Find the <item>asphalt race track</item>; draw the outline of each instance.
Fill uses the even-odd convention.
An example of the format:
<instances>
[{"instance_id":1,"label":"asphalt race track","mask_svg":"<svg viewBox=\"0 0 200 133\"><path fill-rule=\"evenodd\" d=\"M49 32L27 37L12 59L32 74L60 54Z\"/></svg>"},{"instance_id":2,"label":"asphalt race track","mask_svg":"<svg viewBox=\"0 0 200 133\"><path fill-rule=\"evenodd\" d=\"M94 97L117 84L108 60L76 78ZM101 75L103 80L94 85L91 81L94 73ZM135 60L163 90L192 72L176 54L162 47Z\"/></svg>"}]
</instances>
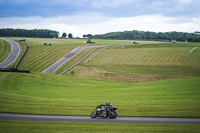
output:
<instances>
[{"instance_id":1,"label":"asphalt race track","mask_svg":"<svg viewBox=\"0 0 200 133\"><path fill-rule=\"evenodd\" d=\"M16 60L17 56L19 55L20 49L19 45L14 41L9 39L0 38L1 39L3 39L7 41L11 44L11 52L9 56L8 56L6 60L5 60L0 64L0 68L5 68L9 65Z\"/></svg>"},{"instance_id":2,"label":"asphalt race track","mask_svg":"<svg viewBox=\"0 0 200 133\"><path fill-rule=\"evenodd\" d=\"M118 117L114 119L104 118L91 118L88 116L63 116L45 115L30 115L20 114L16 114L0 113L0 120L17 120L36 121L56 121L75 122L95 122L114 123L134 123L153 124L200 124L200 118L164 118L146 117Z\"/></svg>"},{"instance_id":3,"label":"asphalt race track","mask_svg":"<svg viewBox=\"0 0 200 133\"><path fill-rule=\"evenodd\" d=\"M56 70L66 62L74 56L83 50L89 48L93 48L102 47L104 46L82 46L74 49L66 55L60 59L50 66L41 72L44 73L52 73Z\"/></svg>"}]
</instances>

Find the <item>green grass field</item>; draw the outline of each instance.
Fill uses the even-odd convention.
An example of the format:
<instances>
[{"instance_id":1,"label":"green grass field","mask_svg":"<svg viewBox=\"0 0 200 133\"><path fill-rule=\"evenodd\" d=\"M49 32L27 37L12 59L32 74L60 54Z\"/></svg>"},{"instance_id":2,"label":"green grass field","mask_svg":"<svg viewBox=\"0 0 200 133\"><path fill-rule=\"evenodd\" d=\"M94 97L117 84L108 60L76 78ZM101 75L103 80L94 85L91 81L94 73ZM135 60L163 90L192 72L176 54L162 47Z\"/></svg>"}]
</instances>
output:
<instances>
[{"instance_id":1,"label":"green grass field","mask_svg":"<svg viewBox=\"0 0 200 133\"><path fill-rule=\"evenodd\" d=\"M86 60L77 67L73 69L75 76L79 77L83 77L94 78L93 74L97 78L106 78L106 74L108 73L112 75L112 79L116 79L116 78L121 76L123 78L117 80L123 79L126 81L131 81L131 77L134 78L139 77L144 78L144 74L151 82L151 76L153 80L159 79L178 78L188 76L200 76L200 48L195 49L187 58L186 56L191 49L195 47L200 45L200 44L196 43L175 43L177 44L169 43L163 43L161 44L153 44L133 45L128 47L118 48L101 49L97 51ZM128 76L130 77L129 79L126 79ZM89 74L87 73L91 73L91 77ZM157 78L153 77L157 76Z\"/></svg>"},{"instance_id":2,"label":"green grass field","mask_svg":"<svg viewBox=\"0 0 200 133\"><path fill-rule=\"evenodd\" d=\"M33 72L40 72L42 71L55 62L59 59L61 58L73 49L84 44L81 44L81 42L75 43L70 43L72 42L67 40L61 39L26 39L26 40L27 43L30 47L25 57L24 56L23 62L19 65L19 69L28 70L32 71ZM43 46L44 42L53 44L51 45L53 46Z\"/></svg>"},{"instance_id":3,"label":"green grass field","mask_svg":"<svg viewBox=\"0 0 200 133\"><path fill-rule=\"evenodd\" d=\"M152 44L149 42L139 42L139 45L132 45L128 47L118 48L110 48L106 50L104 49L97 51L87 59L83 63L66 74L66 75L70 75L71 71L76 77L97 78L108 78L105 73L110 73L130 74L130 73L146 75L182 76L200 76L200 71L198 71L200 64L200 55L199 48L194 51L188 58L184 58L187 53L194 47L200 45L197 43L156 43ZM68 53L68 52L77 47L87 45L124 45L130 44L133 42L129 40L92 40L96 42L95 44L84 44L85 39L53 39L31 38L26 38L26 42L18 42L19 38L12 38L20 44L21 49L21 54L25 49L26 45L30 46L29 50L23 60L19 65L19 69L24 70L29 70L32 72L41 72L56 61ZM89 50L85 50L58 69L55 73L59 74L80 59L92 50L87 49ZM44 42L53 44L51 46L43 46ZM12 65L14 66L17 61ZM128 79L123 79L126 81Z\"/></svg>"},{"instance_id":4,"label":"green grass field","mask_svg":"<svg viewBox=\"0 0 200 133\"><path fill-rule=\"evenodd\" d=\"M139 83L133 83L119 82L100 80L94 80L78 78L73 78L52 74L43 74L39 73L31 74L5 73L0 73L0 112L20 113L37 114L73 115L82 115L89 116L92 111L94 110L97 105L110 101L114 106L118 107L119 116L137 116L170 117L200 117L200 107L199 103L200 91L199 87L200 85L199 78L191 78L175 79L159 81Z\"/></svg>"},{"instance_id":5,"label":"green grass field","mask_svg":"<svg viewBox=\"0 0 200 133\"><path fill-rule=\"evenodd\" d=\"M71 115L76 115L89 116L96 106L108 101L118 108L117 110L120 116L169 117L183 117L200 118L200 68L200 48L195 50L187 57L184 56L194 47L199 47L200 43L161 43L147 44L150 42L142 42L138 45L132 45L127 47L111 48L105 48L98 50L83 62L62 76L58 74L89 53L93 49L88 49L81 52L55 72L57 74L45 74L40 72L73 49L79 46L90 45L83 43L85 39L51 39L27 38L25 42L18 42L19 38L14 38L20 45L22 53L26 46L30 46L30 48L19 66L19 69L30 70L32 74L14 73L8 73L0 72L0 112L31 114ZM121 124L99 123L85 123L63 122L41 122L19 121L4 121L0 120L0 130L6 132L64 132L101 132L106 129L107 132L199 132L199 125L181 125L141 124ZM112 45L132 44L132 41L106 40L94 40L96 43L92 45ZM43 42L51 43L53 46L43 46Z\"/></svg>"},{"instance_id":6,"label":"green grass field","mask_svg":"<svg viewBox=\"0 0 200 133\"><path fill-rule=\"evenodd\" d=\"M189 48L185 47L187 48L144 48L140 49L136 48L137 49L132 48L126 49L110 49L106 50L99 56L90 62L91 65L107 65L107 64L115 66L126 65L131 65L150 66L159 66L157 65L163 66L167 66L182 65L183 63L183 58L190 49L190 46Z\"/></svg>"},{"instance_id":7,"label":"green grass field","mask_svg":"<svg viewBox=\"0 0 200 133\"><path fill-rule=\"evenodd\" d=\"M192 125L164 124L127 124L107 123L101 123L73 122L47 122L27 121L1 121L0 119L0 129L2 133L16 133L17 130L21 133L37 133L35 132L44 133L64 133L68 132L73 133L83 133L87 132L94 133L122 133L130 133L134 132L143 133L159 133L163 132L178 133L190 132L194 133L198 133L200 129L200 125Z\"/></svg>"},{"instance_id":8,"label":"green grass field","mask_svg":"<svg viewBox=\"0 0 200 133\"><path fill-rule=\"evenodd\" d=\"M80 46L91 45L108 45L127 44L131 44L131 41L123 41L99 40L92 40L96 42L95 44L90 44L84 43L85 39L51 39L31 38L27 38L26 40L26 44L30 47L26 55L23 60L23 62L19 65L19 69L25 70L29 70L32 72L40 72L42 71L62 57L68 53L73 49ZM44 42L48 43L47 44L51 43L53 45L51 46L43 46ZM62 67L58 72L59 72L66 69ZM65 66L69 66L69 64L65 64Z\"/></svg>"},{"instance_id":9,"label":"green grass field","mask_svg":"<svg viewBox=\"0 0 200 133\"><path fill-rule=\"evenodd\" d=\"M9 55L11 50L11 46L7 41L0 39L0 63L4 61Z\"/></svg>"}]
</instances>

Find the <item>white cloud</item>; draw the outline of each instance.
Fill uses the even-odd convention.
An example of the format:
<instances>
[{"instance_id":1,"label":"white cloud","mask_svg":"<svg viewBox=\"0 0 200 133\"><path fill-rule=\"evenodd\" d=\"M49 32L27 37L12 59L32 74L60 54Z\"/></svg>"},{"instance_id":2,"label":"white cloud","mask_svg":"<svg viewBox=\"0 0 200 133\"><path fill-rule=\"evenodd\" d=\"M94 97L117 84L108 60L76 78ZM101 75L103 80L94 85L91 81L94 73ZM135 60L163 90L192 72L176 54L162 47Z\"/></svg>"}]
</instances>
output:
<instances>
[{"instance_id":1,"label":"white cloud","mask_svg":"<svg viewBox=\"0 0 200 133\"><path fill-rule=\"evenodd\" d=\"M116 7L125 5L130 4L136 1L137 0L96 0L91 3L92 7L102 8L103 7Z\"/></svg>"},{"instance_id":2,"label":"white cloud","mask_svg":"<svg viewBox=\"0 0 200 133\"><path fill-rule=\"evenodd\" d=\"M91 33L92 34L101 34L109 32L118 31L133 30L137 30L161 32L176 31L190 32L199 31L200 29L200 17L194 18L188 18L183 16L181 17L167 17L160 14L152 15L143 15L132 17L117 17L101 16L103 15L92 13L94 14L88 13L90 14L82 14L71 16L64 16L48 18L36 17L30 17L24 18L20 17L8 18L0 18L0 28L14 28L37 29L49 29L59 31L61 35L64 32L68 33L72 33L75 37L77 36L82 37L83 34Z\"/></svg>"},{"instance_id":3,"label":"white cloud","mask_svg":"<svg viewBox=\"0 0 200 133\"><path fill-rule=\"evenodd\" d=\"M189 4L193 1L191 0L180 0L178 1L182 4Z\"/></svg>"}]
</instances>

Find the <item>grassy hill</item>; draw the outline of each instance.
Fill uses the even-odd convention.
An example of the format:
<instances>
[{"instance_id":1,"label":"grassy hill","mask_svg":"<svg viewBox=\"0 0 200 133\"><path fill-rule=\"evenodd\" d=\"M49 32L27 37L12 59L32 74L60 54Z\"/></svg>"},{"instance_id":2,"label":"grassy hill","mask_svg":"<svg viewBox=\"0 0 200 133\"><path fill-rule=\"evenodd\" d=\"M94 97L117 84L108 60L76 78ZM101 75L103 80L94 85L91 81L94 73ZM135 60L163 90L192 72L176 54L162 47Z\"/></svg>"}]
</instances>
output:
<instances>
[{"instance_id":1,"label":"grassy hill","mask_svg":"<svg viewBox=\"0 0 200 133\"><path fill-rule=\"evenodd\" d=\"M9 55L11 50L11 46L7 41L0 39L0 63L4 61Z\"/></svg>"},{"instance_id":2,"label":"grassy hill","mask_svg":"<svg viewBox=\"0 0 200 133\"><path fill-rule=\"evenodd\" d=\"M67 115L84 115L88 116L94 110L97 105L110 101L114 106L118 107L119 116L143 116L176 117L200 117L200 107L199 102L200 92L199 85L200 87L199 77L195 78L189 78L165 80L140 83L130 83L101 80L94 80L78 78L69 77L52 74L35 73L33 74L9 73L4 73L0 72L0 112L22 113L35 114L44 114Z\"/></svg>"},{"instance_id":3,"label":"grassy hill","mask_svg":"<svg viewBox=\"0 0 200 133\"><path fill-rule=\"evenodd\" d=\"M173 78L177 78L189 76L200 76L200 48L195 49L189 56L186 56L191 49L197 46L200 46L200 44L196 43L175 43L177 44L169 43L164 43L160 44L152 44L134 45L127 47L113 48L105 49L101 49L97 51L91 56L77 67L73 69L75 76L80 77L110 78L120 80L131 81L132 79L139 78L144 79L146 75L147 80L153 80ZM69 75L70 71L66 74ZM89 74L87 73L91 73L91 77ZM141 81L139 79L135 81Z\"/></svg>"},{"instance_id":4,"label":"grassy hill","mask_svg":"<svg viewBox=\"0 0 200 133\"><path fill-rule=\"evenodd\" d=\"M31 70L31 74L15 73L8 73L0 72L0 112L34 114L72 115L78 115L89 116L96 106L108 101L118 108L119 116L137 116L160 117L187 117L200 118L200 88L199 90L200 82L200 52L199 48L194 50L189 56L185 56L194 47L200 47L198 43L161 43L147 44L150 42L142 42L138 45L134 45L126 47L103 49L99 49L83 62L62 76L58 74L90 52L93 49L88 49L80 53L68 63L65 64L53 74L45 74L40 72L58 59L62 57L75 47L92 44L82 43L86 40L74 39L49 39L27 38L25 42L18 42L19 38L14 38L20 45L23 51L27 45L31 46L18 69L24 69ZM181 125L159 124L120 124L100 123L48 122L10 121L0 120L0 130L7 132L15 132L19 130L23 132L64 132L68 131L81 132L85 131L96 132L102 132L102 128L109 132L139 131L144 132L199 132L199 125ZM102 45L132 44L132 41L94 40L96 43L92 45ZM43 42L51 43L53 46L44 46ZM150 81L148 82L140 82L142 81Z\"/></svg>"},{"instance_id":5,"label":"grassy hill","mask_svg":"<svg viewBox=\"0 0 200 133\"><path fill-rule=\"evenodd\" d=\"M40 72L45 69L49 66L68 53L73 49L80 46L91 45L107 45L126 44L131 44L131 41L123 41L99 40L92 40L96 42L95 44L88 44L83 42L87 40L85 39L51 39L31 38L27 38L26 41L27 45L31 46L30 47L26 55L23 60L23 62L19 65L19 69L29 70L33 72ZM43 46L44 42L46 42L48 45L49 43L53 46Z\"/></svg>"},{"instance_id":6,"label":"grassy hill","mask_svg":"<svg viewBox=\"0 0 200 133\"><path fill-rule=\"evenodd\" d=\"M200 74L198 70L200 66L200 55L199 48L195 50L192 54L186 57L187 53L194 47L200 45L197 43L155 43L151 44L150 42L140 42L140 45L132 45L128 47L112 48L106 49L102 49L98 50L80 65L72 70L71 72L66 73L66 75L72 75L69 73L73 72L75 76L79 77L106 78L115 77L117 76L112 74L121 74L121 77L125 77L124 74L130 74L125 76L134 77L138 75L129 75L131 74L138 74L143 77L143 75L147 75L151 77L157 75L166 77L159 77L154 79L161 79L177 77L184 76L199 76ZM40 72L68 53L68 52L77 47L87 45L123 45L132 44L132 41L116 40L92 40L96 42L95 44L85 44L83 39L52 39L30 38L26 38L26 42L19 42L19 38L12 38L20 44L21 50L20 57L27 45L30 47L23 60L19 65L19 69L25 70L29 70L32 72ZM58 74L60 73L73 64L89 53L93 49L87 49L66 63L59 69L54 73ZM52 44L52 46L43 46L44 42ZM16 62L11 65L14 66ZM126 81L128 80L124 79Z\"/></svg>"}]
</instances>

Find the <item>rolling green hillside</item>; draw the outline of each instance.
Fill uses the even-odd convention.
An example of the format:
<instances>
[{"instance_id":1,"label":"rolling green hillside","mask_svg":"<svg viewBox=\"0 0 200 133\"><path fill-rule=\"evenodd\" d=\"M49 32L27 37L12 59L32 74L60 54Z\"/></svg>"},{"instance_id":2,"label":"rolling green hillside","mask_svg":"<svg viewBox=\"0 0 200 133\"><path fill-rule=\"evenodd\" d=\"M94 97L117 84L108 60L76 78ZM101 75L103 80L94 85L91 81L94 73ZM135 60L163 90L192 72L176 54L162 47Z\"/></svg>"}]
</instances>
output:
<instances>
[{"instance_id":1,"label":"rolling green hillside","mask_svg":"<svg viewBox=\"0 0 200 133\"><path fill-rule=\"evenodd\" d=\"M11 51L11 47L9 43L7 41L0 39L0 63L4 61L9 55Z\"/></svg>"},{"instance_id":2,"label":"rolling green hillside","mask_svg":"<svg viewBox=\"0 0 200 133\"><path fill-rule=\"evenodd\" d=\"M22 63L19 65L19 69L29 70L33 72L35 71L40 72L45 69L52 64L65 55L73 49L79 46L84 45L83 41L77 41L77 43L74 43L74 42L70 40L60 39L36 39L32 38L34 39L26 39L27 44L30 46L30 47L24 58ZM48 43L47 44L47 46L43 46L44 42ZM51 43L51 46L48 46L49 43Z\"/></svg>"},{"instance_id":3,"label":"rolling green hillside","mask_svg":"<svg viewBox=\"0 0 200 133\"><path fill-rule=\"evenodd\" d=\"M179 65L183 65L183 58L191 48L189 47L186 47L182 48L146 48L138 49L140 48L118 49L110 49L106 50L100 54L100 55L90 62L90 65L114 65L118 66L125 65L129 65L148 66L168 66Z\"/></svg>"},{"instance_id":4,"label":"rolling green hillside","mask_svg":"<svg viewBox=\"0 0 200 133\"><path fill-rule=\"evenodd\" d=\"M130 44L133 42L129 41L124 41L100 40L92 40L96 42L95 44L87 44L83 42L87 40L85 39L52 39L30 38L26 38L26 42L30 47L27 53L22 62L19 66L19 69L29 70L33 72L40 72L45 69L49 66L68 53L73 49L80 46L91 45L109 45L126 44ZM50 42L51 46L43 46L44 42L46 42L48 45Z\"/></svg>"},{"instance_id":5,"label":"rolling green hillside","mask_svg":"<svg viewBox=\"0 0 200 133\"><path fill-rule=\"evenodd\" d=\"M199 48L194 50L190 55L186 57L189 51L194 47L200 45L193 43L162 43L133 45L128 47L110 48L99 49L83 62L65 75L70 75L76 77L71 77L49 74L34 73L34 71L41 71L74 48L83 45L90 45L83 43L83 40L77 39L70 40L64 39L35 39L29 38L24 42L19 42L21 46L29 45L30 49L20 65L20 69L24 69L31 70L32 74L0 73L0 98L1 102L0 107L1 112L29 113L36 114L52 114L75 115L89 115L95 105L110 101L118 106L121 116L150 116L183 117L199 117L199 107L198 103L199 93L199 52ZM129 41L94 40L98 43L92 45L121 44L127 44L132 43ZM71 60L73 63L87 54L91 49L82 52L75 58ZM166 80L141 83L129 83L120 81L127 81L134 82L158 80L161 79L172 79L170 80ZM59 73L71 64L66 64L56 73ZM51 43L53 46L44 46L43 42ZM118 82L104 79L118 80ZM55 106L54 110L51 110L53 104ZM86 78L93 78L92 80L88 79L83 79ZM95 78L103 80L94 80ZM127 110L126 107L132 108ZM84 110L80 114L80 110ZM15 38L16 42L19 39ZM173 79L174 78L182 78L180 79ZM70 106L65 107L66 104ZM77 78L78 77L84 77L84 78Z\"/></svg>"},{"instance_id":6,"label":"rolling green hillside","mask_svg":"<svg viewBox=\"0 0 200 133\"><path fill-rule=\"evenodd\" d=\"M76 57L71 59L70 62L65 64L53 74L48 74L40 73L41 71L76 47L90 44L83 44L85 40L49 39L27 38L25 42L18 42L19 38L13 39L19 43L23 50L27 44L30 48L19 67L21 69L31 70L31 74L17 73L10 73L0 72L0 112L12 113L35 114L68 115L76 115L89 116L94 110L97 105L102 104L108 101L112 103L117 109L119 116L170 117L185 117L200 118L200 76L200 49L195 49L189 56L185 57L191 49L200 45L196 43L163 43L147 44L150 42L142 42L138 45L132 45L128 47L112 48L105 48L98 50L83 62L62 76L58 74L90 52L93 49L88 49L79 53ZM23 132L28 132L32 131L41 132L61 132L72 131L76 132L91 131L100 131L102 128L109 132L123 132L125 129L131 132L136 130L143 132L199 132L199 125L191 125L149 124L121 124L99 123L80 123L68 122L64 123L60 122L52 122L8 121L0 120L0 130L7 132L15 132L19 130ZM95 45L104 45L131 44L131 41L95 40ZM53 46L43 46L43 42L51 43Z\"/></svg>"},{"instance_id":7,"label":"rolling green hillside","mask_svg":"<svg viewBox=\"0 0 200 133\"><path fill-rule=\"evenodd\" d=\"M186 56L189 51L196 46L199 47L199 43L162 43L142 42L138 45L132 45L128 47L113 48L103 49L98 50L88 58L81 64L77 66L72 70L66 73L66 75L71 76L71 75L79 77L94 78L102 78L135 82L141 81L141 79L145 79L144 81L158 80L162 79L177 78L188 76L200 76L199 66L200 68L200 48L195 49L187 58ZM19 38L12 38L19 43L21 48L22 48L21 53L25 50L25 46L29 45L30 47L23 60L19 65L19 69L25 70L29 70L32 72L40 72L68 53L68 52L77 47L87 45L115 45L130 44L133 42L129 40L92 40L96 42L95 44L84 44L85 39L60 39L26 38L26 42L19 42ZM62 66L54 73L59 74L89 53L93 49L89 49L80 53ZM44 42L52 44L52 46L43 46ZM139 77L136 81L135 79Z\"/></svg>"},{"instance_id":8,"label":"rolling green hillside","mask_svg":"<svg viewBox=\"0 0 200 133\"><path fill-rule=\"evenodd\" d=\"M178 78L188 76L200 76L200 48L195 49L189 56L186 56L192 48L197 47L195 46L200 46L200 44L196 43L178 43L174 44L170 43L163 44L155 44L133 45L133 46L117 48L101 49L97 51L93 54L86 60L77 67L73 69L75 76L82 77L86 77L107 78L105 77L120 80L131 81L131 79L139 77L144 78L144 75L147 76L148 80L152 80L174 78ZM66 74L69 75L70 71ZM130 77L127 79L124 77ZM91 76L89 75L91 72Z\"/></svg>"},{"instance_id":9,"label":"rolling green hillside","mask_svg":"<svg viewBox=\"0 0 200 133\"><path fill-rule=\"evenodd\" d=\"M108 101L118 108L119 116L142 116L175 117L200 117L200 107L199 103L200 91L199 87L200 85L199 78L192 78L174 79L150 82L138 83L129 83L99 80L95 80L76 78L63 76L52 74L35 73L33 74L9 73L4 73L0 72L0 112L20 113L35 114L43 114L66 115L84 115L89 116L92 111L94 110L97 105L104 103Z\"/></svg>"}]
</instances>

